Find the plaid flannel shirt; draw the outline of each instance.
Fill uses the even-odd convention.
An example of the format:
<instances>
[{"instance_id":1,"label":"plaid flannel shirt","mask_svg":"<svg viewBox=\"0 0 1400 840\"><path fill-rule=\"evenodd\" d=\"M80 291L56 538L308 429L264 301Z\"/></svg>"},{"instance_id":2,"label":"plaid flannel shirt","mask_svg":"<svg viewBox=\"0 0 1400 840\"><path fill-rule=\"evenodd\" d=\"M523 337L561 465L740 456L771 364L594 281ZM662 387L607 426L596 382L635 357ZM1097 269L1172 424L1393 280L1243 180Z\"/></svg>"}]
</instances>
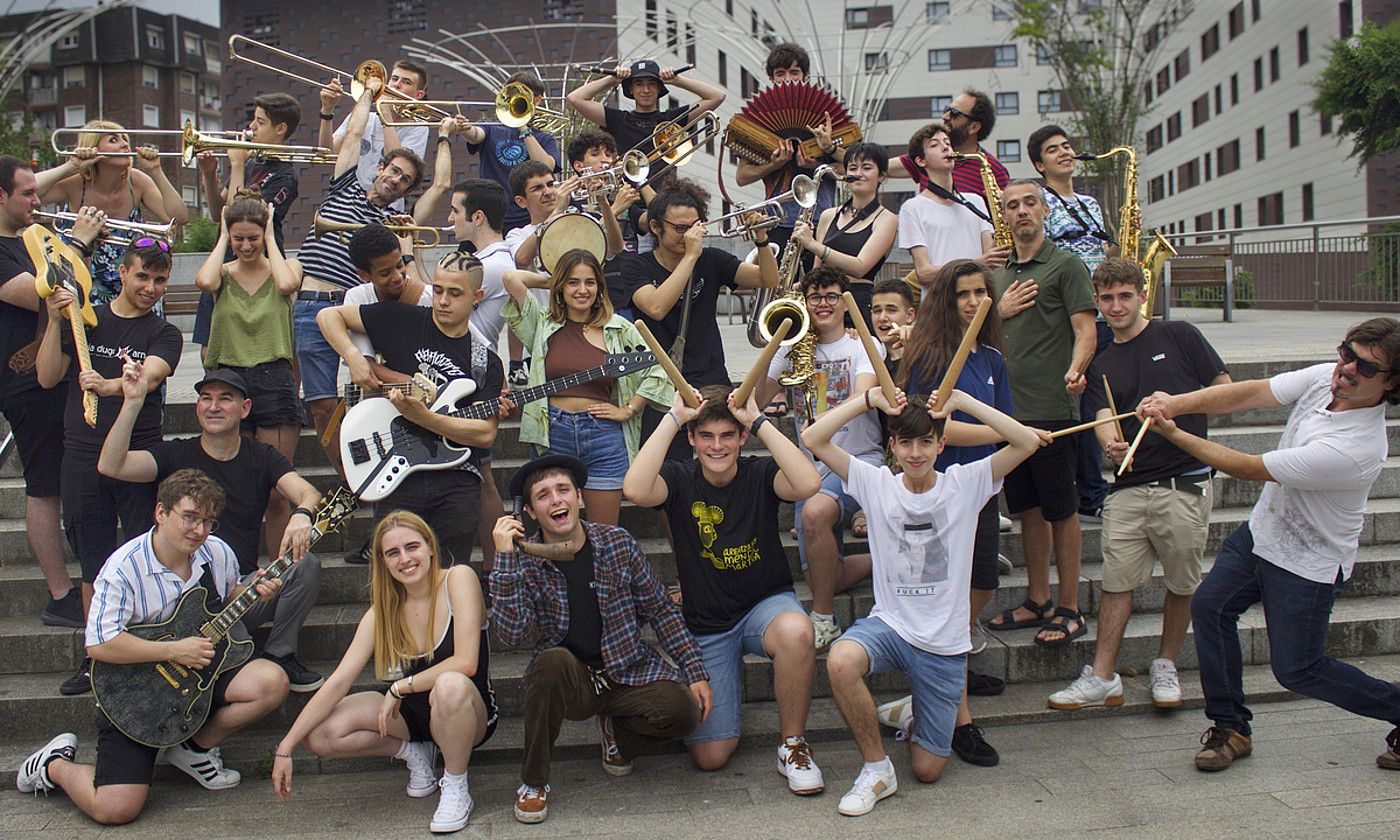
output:
<instances>
[{"instance_id":1,"label":"plaid flannel shirt","mask_svg":"<svg viewBox=\"0 0 1400 840\"><path fill-rule=\"evenodd\" d=\"M622 528L584 521L583 525L593 550L596 590L602 621L601 652L607 676L616 683L634 686L665 679L687 684L709 679L696 641L684 623L679 609L669 598L633 537ZM495 566L489 577L493 617L499 639L508 646L523 643L531 626L539 626L535 653L560 645L567 634L569 618L566 578L552 563L518 552L496 553ZM641 623L653 626L665 651L677 664L673 665L641 638Z\"/></svg>"}]
</instances>

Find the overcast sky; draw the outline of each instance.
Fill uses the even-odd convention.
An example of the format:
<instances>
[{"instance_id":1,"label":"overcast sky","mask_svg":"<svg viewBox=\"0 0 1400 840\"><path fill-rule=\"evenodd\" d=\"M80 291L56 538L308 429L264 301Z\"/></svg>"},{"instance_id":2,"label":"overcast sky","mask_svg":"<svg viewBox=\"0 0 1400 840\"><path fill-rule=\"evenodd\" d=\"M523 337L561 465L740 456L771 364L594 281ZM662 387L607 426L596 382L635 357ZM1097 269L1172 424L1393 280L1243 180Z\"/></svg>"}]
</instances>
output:
<instances>
[{"instance_id":1,"label":"overcast sky","mask_svg":"<svg viewBox=\"0 0 1400 840\"><path fill-rule=\"evenodd\" d=\"M220 23L219 0L138 0L136 5L165 14L176 13L218 27ZM100 5L96 2L83 2L83 0L0 0L0 16L12 13L34 11L49 8L74 8Z\"/></svg>"}]
</instances>

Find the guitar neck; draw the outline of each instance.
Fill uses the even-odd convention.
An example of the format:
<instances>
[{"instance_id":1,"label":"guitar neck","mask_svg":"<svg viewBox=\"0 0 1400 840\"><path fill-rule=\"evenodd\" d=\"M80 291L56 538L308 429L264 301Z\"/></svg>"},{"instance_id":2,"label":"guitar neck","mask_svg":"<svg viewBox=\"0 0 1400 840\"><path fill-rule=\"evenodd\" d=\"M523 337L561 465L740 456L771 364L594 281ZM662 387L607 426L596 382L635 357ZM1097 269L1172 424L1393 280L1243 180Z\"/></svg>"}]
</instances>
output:
<instances>
[{"instance_id":1,"label":"guitar neck","mask_svg":"<svg viewBox=\"0 0 1400 840\"><path fill-rule=\"evenodd\" d=\"M598 366L511 393L511 401L522 406L527 403L546 398L561 391L589 382L607 375L607 366ZM462 409L449 412L449 416L466 419L489 419L497 416L500 400L498 398L487 401L473 404Z\"/></svg>"},{"instance_id":2,"label":"guitar neck","mask_svg":"<svg viewBox=\"0 0 1400 840\"><path fill-rule=\"evenodd\" d=\"M201 628L203 635L216 643L223 639L231 628L257 603L259 597L254 585L249 585L222 610ZM275 579L285 573L295 563L290 550L265 568L263 579ZM314 524L310 536L311 545L315 543L323 534Z\"/></svg>"},{"instance_id":3,"label":"guitar neck","mask_svg":"<svg viewBox=\"0 0 1400 840\"><path fill-rule=\"evenodd\" d=\"M70 323L74 341L74 350L80 366L80 370L92 370L90 351L86 333L86 326L79 308L76 302L68 307Z\"/></svg>"}]
</instances>

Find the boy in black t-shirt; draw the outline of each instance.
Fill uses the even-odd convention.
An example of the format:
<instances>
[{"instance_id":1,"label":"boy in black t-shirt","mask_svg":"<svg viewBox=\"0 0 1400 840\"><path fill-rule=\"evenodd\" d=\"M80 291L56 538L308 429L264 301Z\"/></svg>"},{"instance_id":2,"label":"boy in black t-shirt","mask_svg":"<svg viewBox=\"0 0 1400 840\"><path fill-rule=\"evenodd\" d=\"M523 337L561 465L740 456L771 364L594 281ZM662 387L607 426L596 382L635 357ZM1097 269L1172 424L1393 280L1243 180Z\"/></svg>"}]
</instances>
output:
<instances>
[{"instance_id":1,"label":"boy in black t-shirt","mask_svg":"<svg viewBox=\"0 0 1400 840\"><path fill-rule=\"evenodd\" d=\"M450 254L438 266L433 277L433 304L431 309L394 301L363 305L342 305L320 311L317 322L327 341L347 363L352 380L363 388L383 388L366 358L349 337L348 329L366 334L386 366L403 374L426 374L441 395L451 381L466 379L475 382L475 390L456 407L499 397L503 382L501 362L492 349L471 338L469 323L473 307L482 298L480 262ZM480 520L481 478L475 454L453 469L412 471L391 494L375 503L376 517L396 509L407 509L425 518L454 562L468 562ZM388 398L407 421L454 444L489 449L496 437L497 421L494 414L487 420L464 419L436 412L412 396L391 389Z\"/></svg>"},{"instance_id":2,"label":"boy in black t-shirt","mask_svg":"<svg viewBox=\"0 0 1400 840\"><path fill-rule=\"evenodd\" d=\"M165 292L172 263L168 244L157 242L127 249L119 270L121 289L117 298L95 308L98 324L86 332L92 370L77 373L76 387L70 387L63 417L64 449L61 471L63 523L71 547L82 568L84 613L92 601L92 585L107 558L121 543L116 526L129 538L151 528L156 493L154 484L133 484L99 476L97 469L98 456L107 432L120 410L122 366L127 358L143 363L146 393L134 425L132 444L145 449L160 441L163 410L162 384L179 363L183 341L179 330L152 311ZM75 300L67 290L56 290L46 301L49 323L36 353L37 382L46 389L60 385L68 375L74 353L72 335L62 311ZM87 659L76 674L59 689L67 695L87 693L90 689ZM83 393L88 390L98 395L97 426L89 427L83 417Z\"/></svg>"},{"instance_id":3,"label":"boy in black t-shirt","mask_svg":"<svg viewBox=\"0 0 1400 840\"><path fill-rule=\"evenodd\" d=\"M634 504L660 508L668 516L684 599L682 615L700 646L714 697L714 710L685 740L695 765L707 771L723 768L739 743L743 656L750 654L770 657L774 663L774 685L783 740L778 749L779 767L794 794L819 794L825 786L805 737L815 659L813 628L795 594L786 552L780 541L777 520L779 502L803 500L820 490L821 480L812 462L759 412L751 393L745 406L735 406L727 384L703 389L704 402L696 409L687 408L679 395L662 423L642 447L624 479L624 493ZM686 424L695 459L685 462L663 461L674 437ZM769 457L738 457L748 436L757 434L773 454Z\"/></svg>"}]
</instances>

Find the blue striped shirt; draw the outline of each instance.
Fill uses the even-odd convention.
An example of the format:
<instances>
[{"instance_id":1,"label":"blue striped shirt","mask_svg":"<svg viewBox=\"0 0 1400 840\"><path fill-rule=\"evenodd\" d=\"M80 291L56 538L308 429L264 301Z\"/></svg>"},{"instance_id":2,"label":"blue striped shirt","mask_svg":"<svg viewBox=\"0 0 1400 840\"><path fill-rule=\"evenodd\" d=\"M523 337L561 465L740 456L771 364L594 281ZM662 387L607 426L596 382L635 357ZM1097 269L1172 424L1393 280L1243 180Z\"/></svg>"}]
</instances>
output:
<instances>
[{"instance_id":1,"label":"blue striped shirt","mask_svg":"<svg viewBox=\"0 0 1400 840\"><path fill-rule=\"evenodd\" d=\"M297 254L306 276L321 280L347 290L363 283L350 259L347 245L335 234L317 237L313 230L303 242ZM356 181L356 171L351 169L331 181L325 202L318 208L318 214L327 221L361 225L382 221L393 212L392 207L376 205L369 200L364 188Z\"/></svg>"},{"instance_id":2,"label":"blue striped shirt","mask_svg":"<svg viewBox=\"0 0 1400 840\"><path fill-rule=\"evenodd\" d=\"M131 626L165 621L174 613L177 602L188 591L200 585L204 569L208 566L220 595L226 600L239 581L237 557L232 548L220 538L211 535L192 557L189 579L184 580L159 562L154 549L151 530L137 536L118 548L106 561L94 584L94 593L86 625L85 644L91 646L108 642Z\"/></svg>"}]
</instances>

